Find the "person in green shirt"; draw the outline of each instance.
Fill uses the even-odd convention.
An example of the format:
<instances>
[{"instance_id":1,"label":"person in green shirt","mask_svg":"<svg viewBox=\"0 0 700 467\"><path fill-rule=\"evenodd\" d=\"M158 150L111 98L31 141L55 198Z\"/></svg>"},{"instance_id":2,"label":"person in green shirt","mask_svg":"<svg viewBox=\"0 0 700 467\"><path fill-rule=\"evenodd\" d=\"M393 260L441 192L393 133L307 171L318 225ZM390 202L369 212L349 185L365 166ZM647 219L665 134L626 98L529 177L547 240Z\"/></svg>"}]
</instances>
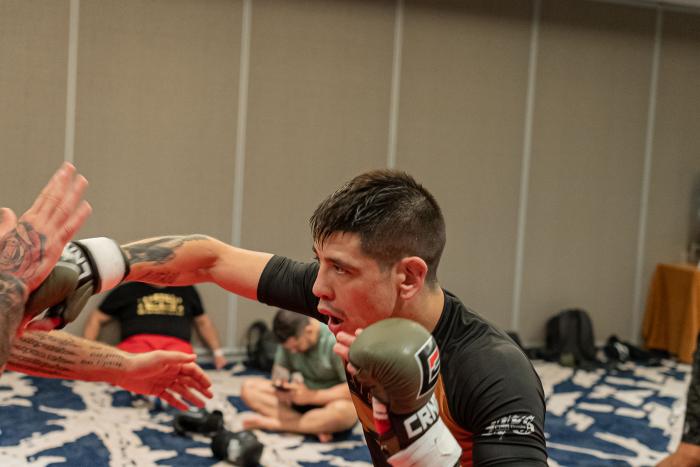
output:
<instances>
[{"instance_id":1,"label":"person in green shirt","mask_svg":"<svg viewBox=\"0 0 700 467\"><path fill-rule=\"evenodd\" d=\"M273 331L280 343L274 361L271 379L260 377L252 377L244 381L241 391L242 400L256 413L246 415L242 422L245 429L261 429L317 435L321 442L331 441L333 434L353 428L358 420L347 384L343 361L332 351L336 341L327 326L302 314L279 309L273 320Z\"/></svg>"}]
</instances>

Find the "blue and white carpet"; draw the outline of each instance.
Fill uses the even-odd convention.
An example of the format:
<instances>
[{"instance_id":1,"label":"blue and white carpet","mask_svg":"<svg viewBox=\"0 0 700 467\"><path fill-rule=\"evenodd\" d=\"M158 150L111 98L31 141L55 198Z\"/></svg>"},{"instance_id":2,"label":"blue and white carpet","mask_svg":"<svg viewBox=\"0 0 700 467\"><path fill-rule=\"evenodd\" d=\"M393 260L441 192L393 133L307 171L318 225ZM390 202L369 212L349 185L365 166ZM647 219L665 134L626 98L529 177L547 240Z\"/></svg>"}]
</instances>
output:
<instances>
[{"instance_id":1,"label":"blue and white carpet","mask_svg":"<svg viewBox=\"0 0 700 467\"><path fill-rule=\"evenodd\" d=\"M545 428L551 466L653 466L677 446L681 435L685 406L686 391L690 376L690 366L665 360L661 366L649 367L626 364L615 370L577 371L554 364L541 362L535 365L542 380L547 400L547 416Z\"/></svg>"},{"instance_id":2,"label":"blue and white carpet","mask_svg":"<svg viewBox=\"0 0 700 467\"><path fill-rule=\"evenodd\" d=\"M133 407L130 394L105 384L48 380L7 372L0 380L0 466L218 466L231 465L213 458L208 439L204 437L187 438L173 434L171 410L149 410L149 406ZM682 423L689 366L667 362L661 367L637 367L629 365L617 371L576 371L553 364L537 362L536 367L543 381L548 405L546 432L551 466L653 465L678 443ZM309 466L366 467L372 464L357 426L351 436L322 445L310 437L277 434L255 431L265 448L261 462L265 466ZM208 372L214 382L215 398L206 405L209 410L222 410L228 430L240 430L238 413L246 409L239 398L241 381L248 373L242 365L225 372Z\"/></svg>"}]
</instances>

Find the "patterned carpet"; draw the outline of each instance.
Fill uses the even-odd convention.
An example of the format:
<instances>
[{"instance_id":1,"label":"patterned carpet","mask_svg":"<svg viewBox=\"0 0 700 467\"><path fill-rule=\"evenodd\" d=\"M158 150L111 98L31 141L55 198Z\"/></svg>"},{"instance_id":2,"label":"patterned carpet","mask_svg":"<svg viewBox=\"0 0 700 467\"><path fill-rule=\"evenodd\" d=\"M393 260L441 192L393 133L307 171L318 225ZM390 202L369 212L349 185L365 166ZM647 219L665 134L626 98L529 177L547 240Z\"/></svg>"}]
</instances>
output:
<instances>
[{"instance_id":1,"label":"patterned carpet","mask_svg":"<svg viewBox=\"0 0 700 467\"><path fill-rule=\"evenodd\" d=\"M130 394L107 385L40 379L9 372L0 378L0 466L194 466L231 465L213 459L208 439L204 437L188 438L177 436L172 429L172 411L147 406L133 407ZM577 371L538 361L536 367L542 378L548 402L546 428L551 466L653 465L679 440L689 366L666 362L661 367L637 367L630 365L615 371ZM353 434L324 445L309 437L256 432L265 449L261 463L265 466L314 466L365 467L372 464L357 426ZM243 376L250 374L240 365L224 372L208 371L214 382L215 397L206 407L221 410L228 429L239 430L239 412L247 410L238 397Z\"/></svg>"},{"instance_id":2,"label":"patterned carpet","mask_svg":"<svg viewBox=\"0 0 700 467\"><path fill-rule=\"evenodd\" d=\"M170 408L164 410L147 403L135 408L129 393L105 384L51 380L29 377L8 371L0 380L0 466L139 466L231 466L226 462L219 462L213 457L209 439L203 436L181 437L173 432L172 423L174 410ZM260 464L267 466L313 466L366 467L372 465L360 431L356 431L342 439L326 444L319 443L313 438L294 435L280 435L257 431L256 435L265 446ZM207 371L213 382L214 398L206 404L209 410L222 410L227 429L240 430L238 411L248 410L238 396L243 375L256 374L239 365L225 372Z\"/></svg>"},{"instance_id":3,"label":"patterned carpet","mask_svg":"<svg viewBox=\"0 0 700 467\"><path fill-rule=\"evenodd\" d=\"M577 371L554 364L541 362L535 365L541 377L547 399L546 433L551 466L653 466L677 446L681 434L690 366L664 360L662 366L646 367L627 364L616 370Z\"/></svg>"}]
</instances>

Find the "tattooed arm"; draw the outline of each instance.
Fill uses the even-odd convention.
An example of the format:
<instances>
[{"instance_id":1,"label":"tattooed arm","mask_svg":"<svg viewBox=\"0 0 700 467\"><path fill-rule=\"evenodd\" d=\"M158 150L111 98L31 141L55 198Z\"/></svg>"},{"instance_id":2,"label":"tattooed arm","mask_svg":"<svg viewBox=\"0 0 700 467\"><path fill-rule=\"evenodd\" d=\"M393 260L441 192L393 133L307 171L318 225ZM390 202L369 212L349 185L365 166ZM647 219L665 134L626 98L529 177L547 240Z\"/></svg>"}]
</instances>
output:
<instances>
[{"instance_id":1,"label":"tattooed arm","mask_svg":"<svg viewBox=\"0 0 700 467\"><path fill-rule=\"evenodd\" d=\"M130 265L130 273L126 280L166 285L188 285L203 282L212 282L227 290L247 298L256 299L258 283L263 270L272 255L233 247L210 237L201 235L171 236L147 239L122 246Z\"/></svg>"},{"instance_id":2,"label":"tattooed arm","mask_svg":"<svg viewBox=\"0 0 700 467\"><path fill-rule=\"evenodd\" d=\"M65 163L53 176L38 196L31 207L18 220L12 210L7 208L0 209L0 373L5 365L14 335L21 330L21 323L24 318L24 307L28 294L36 288L48 275L57 261L65 244L82 225L91 212L89 204L81 198L87 186L87 180L76 173L75 168L70 164Z\"/></svg>"},{"instance_id":3,"label":"tattooed arm","mask_svg":"<svg viewBox=\"0 0 700 467\"><path fill-rule=\"evenodd\" d=\"M49 333L28 331L14 341L8 361L8 369L36 376L69 379L79 379L87 381L103 381L112 383L116 382L117 375L126 368L127 354L117 349L92 341L86 341L59 331Z\"/></svg>"},{"instance_id":4,"label":"tattooed arm","mask_svg":"<svg viewBox=\"0 0 700 467\"><path fill-rule=\"evenodd\" d=\"M140 354L131 354L110 346L80 338L58 331L48 333L28 331L15 340L7 365L8 369L42 377L106 382L137 393L158 396L178 408L186 410L187 406L177 399L176 394L200 408L204 405L200 398L193 393L193 389L207 397L211 397L209 379L194 362L195 356L179 352L157 351Z\"/></svg>"},{"instance_id":5,"label":"tattooed arm","mask_svg":"<svg viewBox=\"0 0 700 467\"><path fill-rule=\"evenodd\" d=\"M27 297L26 284L13 275L5 273L0 273L0 365L4 365L7 360L15 330L17 329L22 318Z\"/></svg>"},{"instance_id":6,"label":"tattooed arm","mask_svg":"<svg viewBox=\"0 0 700 467\"><path fill-rule=\"evenodd\" d=\"M0 212L0 273L12 274L26 284L29 292L33 291L48 275L58 260L65 245L82 225L91 212L91 206L81 198L87 186L87 180L76 172L72 165L65 163L54 175L38 196L31 207L17 221L11 209L3 208Z\"/></svg>"}]
</instances>

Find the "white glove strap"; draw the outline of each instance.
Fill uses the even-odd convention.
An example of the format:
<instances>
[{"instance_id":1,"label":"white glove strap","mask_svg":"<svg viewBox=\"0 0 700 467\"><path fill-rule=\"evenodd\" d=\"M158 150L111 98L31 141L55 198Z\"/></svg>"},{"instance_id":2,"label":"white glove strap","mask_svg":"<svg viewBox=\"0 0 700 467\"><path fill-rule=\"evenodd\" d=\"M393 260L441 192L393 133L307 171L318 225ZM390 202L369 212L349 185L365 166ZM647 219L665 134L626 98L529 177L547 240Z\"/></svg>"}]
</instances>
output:
<instances>
[{"instance_id":1,"label":"white glove strap","mask_svg":"<svg viewBox=\"0 0 700 467\"><path fill-rule=\"evenodd\" d=\"M125 262L125 258L118 244L112 239L105 237L98 237L96 238L83 239L77 242L79 244L88 251L97 270L96 272L100 280L100 289L94 292L97 293L112 289L124 280L127 270L127 266Z\"/></svg>"},{"instance_id":2,"label":"white glove strap","mask_svg":"<svg viewBox=\"0 0 700 467\"><path fill-rule=\"evenodd\" d=\"M440 418L434 425L412 444L387 459L390 465L397 467L418 467L443 466L452 466L456 465L462 454L462 449Z\"/></svg>"}]
</instances>

